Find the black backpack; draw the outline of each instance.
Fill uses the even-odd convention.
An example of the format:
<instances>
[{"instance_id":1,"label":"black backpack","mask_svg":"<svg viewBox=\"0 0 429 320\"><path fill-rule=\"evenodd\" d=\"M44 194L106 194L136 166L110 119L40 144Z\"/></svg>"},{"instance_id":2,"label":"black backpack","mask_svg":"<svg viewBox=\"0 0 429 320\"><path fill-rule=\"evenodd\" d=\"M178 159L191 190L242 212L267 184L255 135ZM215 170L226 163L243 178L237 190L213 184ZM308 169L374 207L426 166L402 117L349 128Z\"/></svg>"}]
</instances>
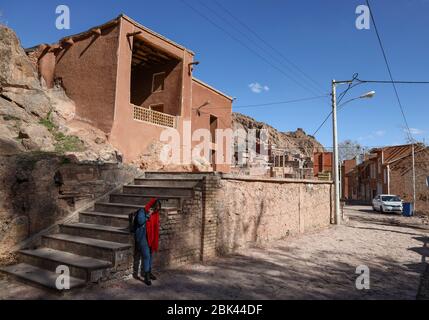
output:
<instances>
[{"instance_id":1,"label":"black backpack","mask_svg":"<svg viewBox=\"0 0 429 320\"><path fill-rule=\"evenodd\" d=\"M140 208L130 215L130 230L132 233L136 233L137 229L141 226L138 221L138 214L140 210L144 210L142 211L145 212L145 209L144 208Z\"/></svg>"}]
</instances>

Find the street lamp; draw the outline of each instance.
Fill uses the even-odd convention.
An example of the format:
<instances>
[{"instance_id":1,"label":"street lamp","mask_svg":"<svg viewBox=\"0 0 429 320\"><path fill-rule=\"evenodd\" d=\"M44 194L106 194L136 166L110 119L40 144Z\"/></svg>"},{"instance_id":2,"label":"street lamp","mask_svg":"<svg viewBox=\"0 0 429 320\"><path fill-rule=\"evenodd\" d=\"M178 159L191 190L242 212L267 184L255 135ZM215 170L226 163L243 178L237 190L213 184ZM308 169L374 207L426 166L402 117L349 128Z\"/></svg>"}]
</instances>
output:
<instances>
[{"instance_id":1,"label":"street lamp","mask_svg":"<svg viewBox=\"0 0 429 320\"><path fill-rule=\"evenodd\" d=\"M337 125L337 106L336 89L336 85L341 84L352 84L353 80L342 81L338 81L332 80L332 108L333 130L333 139L334 155L333 164L334 184L335 200L334 198L335 222L339 226L341 218L340 211L340 192L339 169L338 165L339 163L338 140ZM341 107L350 102L354 100L374 97L376 91L370 91L356 98L351 99L341 105Z\"/></svg>"}]
</instances>

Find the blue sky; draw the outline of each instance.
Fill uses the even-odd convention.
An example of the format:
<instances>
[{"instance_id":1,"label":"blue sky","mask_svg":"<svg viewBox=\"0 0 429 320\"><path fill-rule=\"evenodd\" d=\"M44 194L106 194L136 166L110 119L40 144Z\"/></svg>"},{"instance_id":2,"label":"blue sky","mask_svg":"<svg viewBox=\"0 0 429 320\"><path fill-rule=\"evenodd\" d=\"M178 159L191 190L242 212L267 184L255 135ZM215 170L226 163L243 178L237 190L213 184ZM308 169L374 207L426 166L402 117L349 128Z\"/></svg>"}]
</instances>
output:
<instances>
[{"instance_id":1,"label":"blue sky","mask_svg":"<svg viewBox=\"0 0 429 320\"><path fill-rule=\"evenodd\" d=\"M330 111L330 102L328 98L290 104L250 108L238 108L242 106L306 98L329 93L331 79L350 79L355 72L362 79L388 80L388 75L372 24L370 30L358 30L355 26L355 8L365 0L283 0L237 0L231 1L217 0L221 6L212 0L184 0L224 30L217 27L179 0L151 1L114 0L70 1L16 1L0 2L1 21L14 29L26 48L39 43L54 42L64 36L84 31L115 17L122 12L157 32L193 50L200 65L195 68L195 76L236 98L234 105L238 111L270 124L283 132L293 130L299 127L311 135ZM396 80L429 80L429 42L427 38L429 27L429 0L372 0L373 12ZM371 90L376 90L376 97L369 100L358 100L349 104L339 114L339 140L350 139L359 141L364 147L405 143L404 123L391 85L370 85L358 86L349 92L344 101ZM417 140L429 142L429 85L399 85L398 89L409 125L415 134ZM55 26L55 8L61 4L69 5L71 12L71 30L57 30ZM330 121L317 133L317 139L327 147L332 145ZM320 85L316 88L277 55L280 53ZM275 53L227 13L221 5L249 27L274 48Z\"/></svg>"}]
</instances>

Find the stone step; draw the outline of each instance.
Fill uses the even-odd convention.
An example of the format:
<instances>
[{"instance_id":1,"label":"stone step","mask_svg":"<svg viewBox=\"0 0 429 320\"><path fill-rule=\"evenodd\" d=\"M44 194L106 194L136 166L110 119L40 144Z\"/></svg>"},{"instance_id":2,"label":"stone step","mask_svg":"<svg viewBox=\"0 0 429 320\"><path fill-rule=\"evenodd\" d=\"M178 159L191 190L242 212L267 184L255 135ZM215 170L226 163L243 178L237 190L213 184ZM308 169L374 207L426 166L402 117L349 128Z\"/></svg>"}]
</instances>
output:
<instances>
[{"instance_id":1,"label":"stone step","mask_svg":"<svg viewBox=\"0 0 429 320\"><path fill-rule=\"evenodd\" d=\"M56 281L59 275L55 272L44 269L39 268L35 266L24 263L20 263L14 265L0 268L0 272L1 271L19 280L29 284L40 286L46 288L58 290L56 286ZM70 277L70 289L81 287L85 286L86 282L85 280L74 277Z\"/></svg>"},{"instance_id":2,"label":"stone step","mask_svg":"<svg viewBox=\"0 0 429 320\"><path fill-rule=\"evenodd\" d=\"M101 212L119 214L127 215L128 216L134 213L139 209L145 206L143 205L139 205L124 203L119 203L101 202L97 202L94 207L94 211ZM165 212L169 212L176 211L179 209L176 207L168 207L164 206L161 211Z\"/></svg>"},{"instance_id":3,"label":"stone step","mask_svg":"<svg viewBox=\"0 0 429 320\"><path fill-rule=\"evenodd\" d=\"M202 179L207 176L212 176L216 174L213 172L185 172L187 173L179 172L145 172L145 178L154 179Z\"/></svg>"},{"instance_id":4,"label":"stone step","mask_svg":"<svg viewBox=\"0 0 429 320\"><path fill-rule=\"evenodd\" d=\"M125 228L129 228L130 224L130 219L127 215L110 213L102 212L90 211L79 212L79 222L90 224L94 224L114 227Z\"/></svg>"},{"instance_id":5,"label":"stone step","mask_svg":"<svg viewBox=\"0 0 429 320\"><path fill-rule=\"evenodd\" d=\"M49 248L39 248L32 250L20 250L19 252L20 261L27 264L35 266L39 268L55 272L58 266L63 265L69 267L70 275L77 278L82 279L88 282L96 282L106 275L108 269L112 268L112 263L107 261L92 258Z\"/></svg>"},{"instance_id":6,"label":"stone step","mask_svg":"<svg viewBox=\"0 0 429 320\"><path fill-rule=\"evenodd\" d=\"M78 223L60 224L60 233L65 233L65 234L78 236L108 241L114 242L125 243L132 243L132 236L130 233L128 228L121 228L106 226L83 223L80 222Z\"/></svg>"},{"instance_id":7,"label":"stone step","mask_svg":"<svg viewBox=\"0 0 429 320\"><path fill-rule=\"evenodd\" d=\"M153 186L139 185L123 185L123 193L128 194L150 195L155 194L162 194L166 196L178 196L193 197L194 193L194 189L192 188L183 187L161 186L151 187Z\"/></svg>"},{"instance_id":8,"label":"stone step","mask_svg":"<svg viewBox=\"0 0 429 320\"><path fill-rule=\"evenodd\" d=\"M178 179L152 178L138 178L134 180L134 184L137 185L158 186L162 186L183 187L192 188L197 187L201 184L202 180L203 179Z\"/></svg>"},{"instance_id":9,"label":"stone step","mask_svg":"<svg viewBox=\"0 0 429 320\"><path fill-rule=\"evenodd\" d=\"M129 252L132 246L128 244L114 242L65 234L55 234L42 237L42 245L45 247L72 253L93 258L111 262L113 266L117 267L119 265L127 261Z\"/></svg>"},{"instance_id":10,"label":"stone step","mask_svg":"<svg viewBox=\"0 0 429 320\"><path fill-rule=\"evenodd\" d=\"M163 207L174 207L181 208L182 204L182 201L186 199L190 199L190 197L172 196L167 196L155 194L153 195L145 195L131 194L115 193L110 195L110 203L122 203L140 205L144 205L148 203L153 197L159 199Z\"/></svg>"}]
</instances>

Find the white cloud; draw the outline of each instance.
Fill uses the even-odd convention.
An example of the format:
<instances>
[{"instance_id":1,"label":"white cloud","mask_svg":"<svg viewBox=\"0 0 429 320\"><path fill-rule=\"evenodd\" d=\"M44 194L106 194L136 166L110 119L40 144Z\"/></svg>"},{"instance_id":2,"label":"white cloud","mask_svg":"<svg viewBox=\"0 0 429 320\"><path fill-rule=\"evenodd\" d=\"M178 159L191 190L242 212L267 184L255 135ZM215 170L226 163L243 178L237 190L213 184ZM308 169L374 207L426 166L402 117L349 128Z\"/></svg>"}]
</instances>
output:
<instances>
[{"instance_id":1,"label":"white cloud","mask_svg":"<svg viewBox=\"0 0 429 320\"><path fill-rule=\"evenodd\" d=\"M249 84L249 89L250 87L251 91L258 94L265 91L269 91L270 90L268 86L266 85L261 85L260 83L256 82L254 83Z\"/></svg>"},{"instance_id":2,"label":"white cloud","mask_svg":"<svg viewBox=\"0 0 429 320\"><path fill-rule=\"evenodd\" d=\"M375 135L379 137L384 136L386 133L387 132L383 130L379 130L375 132Z\"/></svg>"},{"instance_id":3,"label":"white cloud","mask_svg":"<svg viewBox=\"0 0 429 320\"><path fill-rule=\"evenodd\" d=\"M422 130L417 128L410 128L410 131L412 135L420 135L426 132ZM409 131L405 129L404 131L408 132L406 131Z\"/></svg>"}]
</instances>

